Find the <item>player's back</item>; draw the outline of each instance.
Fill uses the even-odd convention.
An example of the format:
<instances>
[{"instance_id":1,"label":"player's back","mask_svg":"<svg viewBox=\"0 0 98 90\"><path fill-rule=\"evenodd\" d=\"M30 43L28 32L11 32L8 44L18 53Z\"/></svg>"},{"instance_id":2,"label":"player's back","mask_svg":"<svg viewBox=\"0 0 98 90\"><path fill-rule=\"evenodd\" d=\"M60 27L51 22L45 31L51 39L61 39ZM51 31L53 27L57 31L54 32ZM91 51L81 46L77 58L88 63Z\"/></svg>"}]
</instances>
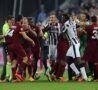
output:
<instances>
[{"instance_id":1,"label":"player's back","mask_svg":"<svg viewBox=\"0 0 98 90\"><path fill-rule=\"evenodd\" d=\"M87 33L87 44L90 48L92 45L92 47L96 46L96 44L98 41L98 25L96 24L91 24L93 25L89 25L86 29Z\"/></svg>"},{"instance_id":2,"label":"player's back","mask_svg":"<svg viewBox=\"0 0 98 90\"><path fill-rule=\"evenodd\" d=\"M66 32L66 34L69 40L72 44L78 44L79 42L79 40L77 34L76 23L74 21L72 22L71 23L69 19L65 24Z\"/></svg>"}]
</instances>

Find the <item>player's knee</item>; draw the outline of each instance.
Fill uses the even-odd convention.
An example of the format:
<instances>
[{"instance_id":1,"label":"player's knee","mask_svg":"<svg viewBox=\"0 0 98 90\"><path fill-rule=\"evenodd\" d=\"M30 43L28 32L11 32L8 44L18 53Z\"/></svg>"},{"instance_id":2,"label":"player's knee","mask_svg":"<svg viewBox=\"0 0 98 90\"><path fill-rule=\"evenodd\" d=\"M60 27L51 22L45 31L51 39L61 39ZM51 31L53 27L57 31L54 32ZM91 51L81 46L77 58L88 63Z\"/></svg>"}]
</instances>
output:
<instances>
[{"instance_id":1,"label":"player's knee","mask_svg":"<svg viewBox=\"0 0 98 90\"><path fill-rule=\"evenodd\" d=\"M23 57L23 63L26 63L26 65L28 61L28 57L26 56L27 57Z\"/></svg>"},{"instance_id":2,"label":"player's knee","mask_svg":"<svg viewBox=\"0 0 98 90\"><path fill-rule=\"evenodd\" d=\"M12 62L12 68L16 67L17 63L16 59L15 61L14 59Z\"/></svg>"},{"instance_id":3,"label":"player's knee","mask_svg":"<svg viewBox=\"0 0 98 90\"><path fill-rule=\"evenodd\" d=\"M79 63L79 68L80 68L84 67L84 64L82 62L80 65Z\"/></svg>"},{"instance_id":4,"label":"player's knee","mask_svg":"<svg viewBox=\"0 0 98 90\"><path fill-rule=\"evenodd\" d=\"M9 55L7 55L7 62L11 62L11 59Z\"/></svg>"},{"instance_id":5,"label":"player's knee","mask_svg":"<svg viewBox=\"0 0 98 90\"><path fill-rule=\"evenodd\" d=\"M68 64L72 64L74 61L75 60L71 57L67 57L67 62Z\"/></svg>"}]
</instances>

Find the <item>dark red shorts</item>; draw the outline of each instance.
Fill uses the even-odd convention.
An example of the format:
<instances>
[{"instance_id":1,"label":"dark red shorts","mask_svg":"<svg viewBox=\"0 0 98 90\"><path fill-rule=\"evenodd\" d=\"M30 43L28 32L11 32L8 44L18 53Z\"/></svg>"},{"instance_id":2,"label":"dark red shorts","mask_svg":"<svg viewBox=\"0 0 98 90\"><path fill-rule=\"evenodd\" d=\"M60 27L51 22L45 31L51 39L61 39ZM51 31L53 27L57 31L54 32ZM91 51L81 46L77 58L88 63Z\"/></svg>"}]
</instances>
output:
<instances>
[{"instance_id":1,"label":"dark red shorts","mask_svg":"<svg viewBox=\"0 0 98 90\"><path fill-rule=\"evenodd\" d=\"M98 62L98 46L96 45L92 45L92 44L89 46L87 46L83 57L82 59L86 61L93 62Z\"/></svg>"},{"instance_id":2,"label":"dark red shorts","mask_svg":"<svg viewBox=\"0 0 98 90\"><path fill-rule=\"evenodd\" d=\"M57 50L57 59L64 60L65 60L66 54L69 47L69 45L67 41L68 40L63 40L65 41L61 41L58 43Z\"/></svg>"},{"instance_id":3,"label":"dark red shorts","mask_svg":"<svg viewBox=\"0 0 98 90\"><path fill-rule=\"evenodd\" d=\"M8 52L10 56L11 60L18 59L16 60L20 60L21 59L22 61L23 57L27 56L26 55L25 50L23 48L21 44L15 43L17 44L9 44L8 47Z\"/></svg>"}]
</instances>

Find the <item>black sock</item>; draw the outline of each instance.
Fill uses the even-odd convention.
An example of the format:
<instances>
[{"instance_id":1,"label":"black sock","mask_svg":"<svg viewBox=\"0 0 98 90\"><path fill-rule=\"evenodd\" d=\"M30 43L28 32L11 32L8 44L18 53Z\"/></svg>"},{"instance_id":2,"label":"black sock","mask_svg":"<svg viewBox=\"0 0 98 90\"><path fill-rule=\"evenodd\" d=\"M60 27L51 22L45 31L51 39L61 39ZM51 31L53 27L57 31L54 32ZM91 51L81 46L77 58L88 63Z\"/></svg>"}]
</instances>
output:
<instances>
[{"instance_id":1,"label":"black sock","mask_svg":"<svg viewBox=\"0 0 98 90\"><path fill-rule=\"evenodd\" d=\"M38 59L34 59L33 66L34 64L33 71L33 79L35 75L37 70L37 65Z\"/></svg>"}]
</instances>

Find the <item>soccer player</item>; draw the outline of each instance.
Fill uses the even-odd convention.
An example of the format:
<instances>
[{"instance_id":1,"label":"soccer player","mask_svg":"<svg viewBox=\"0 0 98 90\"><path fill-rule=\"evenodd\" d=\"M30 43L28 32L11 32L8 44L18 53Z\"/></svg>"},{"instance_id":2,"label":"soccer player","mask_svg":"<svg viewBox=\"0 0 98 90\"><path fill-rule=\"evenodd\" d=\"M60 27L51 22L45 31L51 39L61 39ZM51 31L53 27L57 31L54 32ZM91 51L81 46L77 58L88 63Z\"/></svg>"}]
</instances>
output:
<instances>
[{"instance_id":1,"label":"soccer player","mask_svg":"<svg viewBox=\"0 0 98 90\"><path fill-rule=\"evenodd\" d=\"M28 68L29 79L30 81L34 81L34 78L32 78L33 68L32 70L33 65L32 67L33 59L33 54L32 49L33 47L31 43L24 39L23 38L21 43L23 47L24 48L26 53L28 57L28 64L25 66L24 71L24 75L26 78L25 74L26 76L26 68ZM34 35L37 33L34 32L29 24L28 18L24 17L22 22L22 26L26 34L30 37L30 35L37 37L36 36L38 35ZM31 37L31 39L32 39L32 38ZM34 45L34 47L35 47L35 46Z\"/></svg>"},{"instance_id":2,"label":"soccer player","mask_svg":"<svg viewBox=\"0 0 98 90\"><path fill-rule=\"evenodd\" d=\"M75 73L77 78L78 77L80 78L77 80L82 81L84 79L86 81L87 81L87 77L85 69L85 67L84 67L82 62L81 61L80 50L79 52L80 44L79 39L77 35L77 31L75 19L76 19L76 16L74 15L70 15L69 19L64 23L65 29L63 31L67 36L70 43L70 46L68 50L66 55L68 64L69 64L69 66ZM79 66L80 71L78 70L75 64L75 61ZM82 75L83 79L79 77Z\"/></svg>"},{"instance_id":3,"label":"soccer player","mask_svg":"<svg viewBox=\"0 0 98 90\"><path fill-rule=\"evenodd\" d=\"M63 76L65 70L66 62L66 57L65 56L68 49L69 45L67 38L62 32L64 28L64 23L67 19L67 17L68 19L67 14L64 18L62 14L62 22L60 28L61 26L61 33L58 38L57 51L57 59L54 65L53 70L54 68L54 73L53 73L55 78L58 80L63 81L65 81L65 78Z\"/></svg>"},{"instance_id":4,"label":"soccer player","mask_svg":"<svg viewBox=\"0 0 98 90\"><path fill-rule=\"evenodd\" d=\"M86 26L90 25L90 23L89 19L88 19L86 14L81 14L80 17L80 33L81 33L79 37L80 39L80 52L81 56L83 56L85 49L87 45L87 34L82 30L85 30Z\"/></svg>"},{"instance_id":5,"label":"soccer player","mask_svg":"<svg viewBox=\"0 0 98 90\"><path fill-rule=\"evenodd\" d=\"M60 25L55 15L53 13L51 16L50 14L50 19L48 20L50 20L45 27L44 32L47 32L48 34L48 38L49 42L48 40L49 44L49 53L50 65L52 69L51 68L50 75L51 73L51 76L54 71L54 68L53 70L54 66L57 56L57 48L58 38L61 32L60 29ZM48 72L47 75L47 76L51 77L50 76ZM51 81L50 77L49 79Z\"/></svg>"},{"instance_id":6,"label":"soccer player","mask_svg":"<svg viewBox=\"0 0 98 90\"><path fill-rule=\"evenodd\" d=\"M31 31L36 33L36 35L32 35L32 33L30 33L28 34L31 39L34 40L35 44L35 46L30 48L32 49L31 50L33 54L33 76L32 74L33 78L37 79L35 75L36 75L37 67L38 62L40 53L40 42L41 32L40 28L32 23L30 19L29 21L29 24L31 28ZM39 76L39 75L38 74L38 76Z\"/></svg>"},{"instance_id":7,"label":"soccer player","mask_svg":"<svg viewBox=\"0 0 98 90\"><path fill-rule=\"evenodd\" d=\"M16 72L15 68L16 68L15 64L14 67L13 66L12 70L17 78L21 81L25 80L24 79L22 76L23 68L25 64L27 64L28 59L24 49L23 48L21 44L21 43L20 39L23 38L32 43L32 45L34 45L34 41L28 37L24 31L23 30L22 26L21 25L22 17L20 14L17 19L17 24L15 26L11 26L10 29L10 30L6 36L5 38L8 45L8 52L12 61L17 60L17 62L19 65L19 72L16 73L15 70Z\"/></svg>"},{"instance_id":8,"label":"soccer player","mask_svg":"<svg viewBox=\"0 0 98 90\"><path fill-rule=\"evenodd\" d=\"M84 54L83 59L88 62L90 73L91 71L91 75L92 77L94 73L94 80L98 79L96 78L95 65L96 67L95 63L98 63L98 30L97 17L96 16L92 16L91 19L92 24L86 27L87 37L87 45L86 50Z\"/></svg>"},{"instance_id":9,"label":"soccer player","mask_svg":"<svg viewBox=\"0 0 98 90\"><path fill-rule=\"evenodd\" d=\"M3 70L1 76L1 80L5 80L6 74L6 66L8 65L7 62L7 51L6 53L7 49L7 45L5 39L5 38L2 39L4 40L3 43L5 55L4 62ZM3 26L3 31L2 29L3 35L4 36L6 36L9 31L10 26L13 18L11 15L8 15L6 19L5 24ZM9 64L9 67L11 67L11 64Z\"/></svg>"}]
</instances>

